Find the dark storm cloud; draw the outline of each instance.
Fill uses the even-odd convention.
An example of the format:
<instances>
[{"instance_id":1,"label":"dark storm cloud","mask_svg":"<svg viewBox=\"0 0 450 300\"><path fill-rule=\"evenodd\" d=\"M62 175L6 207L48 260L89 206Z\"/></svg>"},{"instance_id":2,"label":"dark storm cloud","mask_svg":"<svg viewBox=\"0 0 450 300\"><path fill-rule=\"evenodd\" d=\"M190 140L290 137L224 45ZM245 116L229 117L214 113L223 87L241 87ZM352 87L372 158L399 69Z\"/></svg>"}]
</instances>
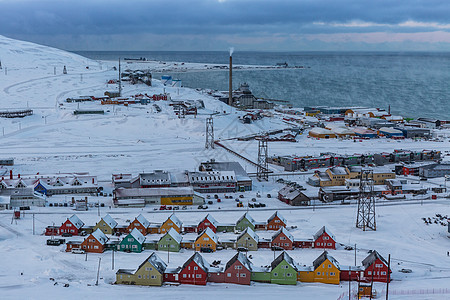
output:
<instances>
[{"instance_id":1,"label":"dark storm cloud","mask_svg":"<svg viewBox=\"0 0 450 300\"><path fill-rule=\"evenodd\" d=\"M339 31L349 32L349 28L322 27L308 26L314 22L333 23L343 23L355 20L393 25L410 20L426 22L449 23L450 5L445 1L405 1L317 0L305 1L247 0L218 2L210 0L140 1L135 0L121 1L112 0L70 1L61 0L57 1L46 0L42 1L0 1L0 5L3 17L0 21L0 32L4 34L26 33L47 34L96 34L145 33L177 34L190 33L203 34L263 31L275 33L279 30L291 32L318 32L321 28L324 32Z\"/></svg>"}]
</instances>

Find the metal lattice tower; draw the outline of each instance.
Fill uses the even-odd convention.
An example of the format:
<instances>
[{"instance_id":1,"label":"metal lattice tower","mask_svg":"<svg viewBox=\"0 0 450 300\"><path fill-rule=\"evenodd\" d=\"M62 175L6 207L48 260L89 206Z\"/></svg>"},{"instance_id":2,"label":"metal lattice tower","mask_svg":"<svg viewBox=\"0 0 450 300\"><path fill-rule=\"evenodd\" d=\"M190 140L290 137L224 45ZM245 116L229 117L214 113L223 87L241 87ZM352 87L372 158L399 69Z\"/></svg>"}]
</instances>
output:
<instances>
[{"instance_id":1,"label":"metal lattice tower","mask_svg":"<svg viewBox=\"0 0 450 300\"><path fill-rule=\"evenodd\" d=\"M210 117L206 119L206 139L205 148L207 149L212 148L210 149L214 149L214 131L213 118L211 115Z\"/></svg>"},{"instance_id":2,"label":"metal lattice tower","mask_svg":"<svg viewBox=\"0 0 450 300\"><path fill-rule=\"evenodd\" d=\"M373 170L361 170L360 183L360 189L358 201L358 208L356 224L356 228L362 228L364 231L369 230L376 230L375 207L374 187L373 186L374 183Z\"/></svg>"},{"instance_id":3,"label":"metal lattice tower","mask_svg":"<svg viewBox=\"0 0 450 300\"><path fill-rule=\"evenodd\" d=\"M268 152L267 139L263 138L259 140L258 151L258 159L257 164L258 162L257 171L257 179L260 181L268 181L268 159L267 161L268 156Z\"/></svg>"}]
</instances>

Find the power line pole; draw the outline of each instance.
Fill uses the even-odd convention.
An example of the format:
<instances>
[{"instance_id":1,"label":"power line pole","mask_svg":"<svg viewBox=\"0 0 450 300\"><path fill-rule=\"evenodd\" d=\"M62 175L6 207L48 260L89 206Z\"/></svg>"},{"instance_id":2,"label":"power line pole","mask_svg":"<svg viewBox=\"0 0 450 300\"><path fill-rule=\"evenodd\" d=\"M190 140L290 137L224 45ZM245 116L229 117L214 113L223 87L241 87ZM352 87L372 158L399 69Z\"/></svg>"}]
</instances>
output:
<instances>
[{"instance_id":1,"label":"power line pole","mask_svg":"<svg viewBox=\"0 0 450 300\"><path fill-rule=\"evenodd\" d=\"M112 270L114 270L114 254L115 250L113 247L112 252Z\"/></svg>"},{"instance_id":2,"label":"power line pole","mask_svg":"<svg viewBox=\"0 0 450 300\"><path fill-rule=\"evenodd\" d=\"M99 257L99 260L97 273L97 277L95 285L98 286L99 276L100 265L101 261L101 257Z\"/></svg>"},{"instance_id":3,"label":"power line pole","mask_svg":"<svg viewBox=\"0 0 450 300\"><path fill-rule=\"evenodd\" d=\"M363 170L362 168L360 178L360 187L358 202L358 207L356 225L357 228L361 228L365 231L370 229L376 231L375 208L375 200L373 186L374 183L373 170Z\"/></svg>"},{"instance_id":4,"label":"power line pole","mask_svg":"<svg viewBox=\"0 0 450 300\"><path fill-rule=\"evenodd\" d=\"M257 179L260 181L268 181L268 164L267 160L268 156L268 149L267 140L264 136L259 140L258 149L258 159L257 164L258 162L257 171Z\"/></svg>"},{"instance_id":5,"label":"power line pole","mask_svg":"<svg viewBox=\"0 0 450 300\"><path fill-rule=\"evenodd\" d=\"M33 223L33 235L35 235L35 214L33 213L32 215L33 219L32 217Z\"/></svg>"},{"instance_id":6,"label":"power line pole","mask_svg":"<svg viewBox=\"0 0 450 300\"><path fill-rule=\"evenodd\" d=\"M211 115L210 117L206 119L206 137L205 148L207 149L212 148L210 149L214 149L214 129L213 118Z\"/></svg>"},{"instance_id":7,"label":"power line pole","mask_svg":"<svg viewBox=\"0 0 450 300\"><path fill-rule=\"evenodd\" d=\"M389 253L388 260L388 268L387 272L388 272L387 280L386 295L386 300L388 300L389 291L390 275L390 255Z\"/></svg>"},{"instance_id":8,"label":"power line pole","mask_svg":"<svg viewBox=\"0 0 450 300\"><path fill-rule=\"evenodd\" d=\"M123 96L122 95L122 91L121 78L121 66L120 57L119 59L118 71L119 73L119 97Z\"/></svg>"}]
</instances>

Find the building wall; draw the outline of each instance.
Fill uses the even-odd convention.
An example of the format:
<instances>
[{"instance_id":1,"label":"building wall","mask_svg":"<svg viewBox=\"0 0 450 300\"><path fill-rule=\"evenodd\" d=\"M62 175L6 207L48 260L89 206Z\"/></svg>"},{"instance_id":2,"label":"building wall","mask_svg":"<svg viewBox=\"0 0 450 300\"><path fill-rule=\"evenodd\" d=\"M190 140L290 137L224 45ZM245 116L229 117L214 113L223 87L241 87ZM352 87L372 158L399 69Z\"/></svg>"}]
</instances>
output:
<instances>
[{"instance_id":1,"label":"building wall","mask_svg":"<svg viewBox=\"0 0 450 300\"><path fill-rule=\"evenodd\" d=\"M288 250L292 250L293 248L293 241L292 241L282 233L279 234L279 235L272 240L272 246L282 247L283 249Z\"/></svg>"},{"instance_id":2,"label":"building wall","mask_svg":"<svg viewBox=\"0 0 450 300\"><path fill-rule=\"evenodd\" d=\"M207 279L207 273L200 268L194 261L191 261L190 264L180 271L178 280L182 284L204 285L206 285Z\"/></svg>"},{"instance_id":3,"label":"building wall","mask_svg":"<svg viewBox=\"0 0 450 300\"><path fill-rule=\"evenodd\" d=\"M85 250L86 252L101 253L104 251L104 245L100 243L91 235L89 235L81 244L81 249Z\"/></svg>"},{"instance_id":4,"label":"building wall","mask_svg":"<svg viewBox=\"0 0 450 300\"><path fill-rule=\"evenodd\" d=\"M388 267L379 259L378 259L374 262L375 266L373 266L373 264L369 266L365 269L364 274L365 279L371 281L373 277L374 282L375 281L382 282L387 282L388 274ZM374 273L372 278L372 269Z\"/></svg>"},{"instance_id":5,"label":"building wall","mask_svg":"<svg viewBox=\"0 0 450 300\"><path fill-rule=\"evenodd\" d=\"M157 242L158 247L158 251L162 251L179 252L180 250L180 244L179 244L169 236L168 235L163 237L162 237L158 243Z\"/></svg>"},{"instance_id":6,"label":"building wall","mask_svg":"<svg viewBox=\"0 0 450 300\"><path fill-rule=\"evenodd\" d=\"M325 231L322 235L317 238L314 242L314 246L315 248L334 249L336 248L336 243Z\"/></svg>"},{"instance_id":7,"label":"building wall","mask_svg":"<svg viewBox=\"0 0 450 300\"><path fill-rule=\"evenodd\" d=\"M252 272L251 275L251 281L262 282L270 283L271 281L271 272L269 271L265 272Z\"/></svg>"},{"instance_id":8,"label":"building wall","mask_svg":"<svg viewBox=\"0 0 450 300\"><path fill-rule=\"evenodd\" d=\"M277 231L278 230L282 227L286 227L286 224L280 220L280 218L276 216L275 218L270 221L267 225L267 230L273 230Z\"/></svg>"},{"instance_id":9,"label":"building wall","mask_svg":"<svg viewBox=\"0 0 450 300\"><path fill-rule=\"evenodd\" d=\"M163 234L166 233L172 228L178 232L179 233L181 232L181 228L180 228L170 220L166 220L161 226L159 232Z\"/></svg>"},{"instance_id":10,"label":"building wall","mask_svg":"<svg viewBox=\"0 0 450 300\"><path fill-rule=\"evenodd\" d=\"M238 260L236 260L224 273L224 282L226 283L239 284L246 285L250 285L251 281L251 272Z\"/></svg>"},{"instance_id":11,"label":"building wall","mask_svg":"<svg viewBox=\"0 0 450 300\"><path fill-rule=\"evenodd\" d=\"M135 238L130 235L127 235L117 246L117 250L120 251L129 251L138 253L142 252L142 244L135 240Z\"/></svg>"},{"instance_id":12,"label":"building wall","mask_svg":"<svg viewBox=\"0 0 450 300\"><path fill-rule=\"evenodd\" d=\"M67 220L61 225L60 230L60 234L65 233L69 233L75 236L77 236L79 233L79 231L77 227L72 224L69 220Z\"/></svg>"},{"instance_id":13,"label":"building wall","mask_svg":"<svg viewBox=\"0 0 450 300\"><path fill-rule=\"evenodd\" d=\"M209 248L213 250L214 251L216 251L216 244L209 236L204 233L197 238L195 242L195 250L200 252L201 248Z\"/></svg>"},{"instance_id":14,"label":"building wall","mask_svg":"<svg viewBox=\"0 0 450 300\"><path fill-rule=\"evenodd\" d=\"M244 231L247 227L252 228L250 229L255 230L255 226L245 218L244 218L237 224L236 225L236 230Z\"/></svg>"},{"instance_id":15,"label":"building wall","mask_svg":"<svg viewBox=\"0 0 450 300\"><path fill-rule=\"evenodd\" d=\"M156 270L150 262L146 262L141 268L137 270L135 274L132 275L128 274L124 274L116 273L116 284L131 284L147 286L161 286L163 282L163 276Z\"/></svg>"},{"instance_id":16,"label":"building wall","mask_svg":"<svg viewBox=\"0 0 450 300\"><path fill-rule=\"evenodd\" d=\"M97 231L95 230L99 229L105 234L113 234L114 232L114 230L102 219L95 225L93 231Z\"/></svg>"},{"instance_id":17,"label":"building wall","mask_svg":"<svg viewBox=\"0 0 450 300\"><path fill-rule=\"evenodd\" d=\"M318 267L318 268L314 270L314 281L329 284L339 284L340 282L340 270L333 264L327 259Z\"/></svg>"},{"instance_id":18,"label":"building wall","mask_svg":"<svg viewBox=\"0 0 450 300\"><path fill-rule=\"evenodd\" d=\"M314 282L314 271L298 271L297 276L297 281L304 282Z\"/></svg>"},{"instance_id":19,"label":"building wall","mask_svg":"<svg viewBox=\"0 0 450 300\"><path fill-rule=\"evenodd\" d=\"M197 232L201 232L208 228L209 228L215 233L217 232L217 228L208 220L204 220L198 225L197 230Z\"/></svg>"},{"instance_id":20,"label":"building wall","mask_svg":"<svg viewBox=\"0 0 450 300\"><path fill-rule=\"evenodd\" d=\"M271 271L271 283L277 284L290 285L296 285L297 283L297 271L285 261L282 261L280 264Z\"/></svg>"},{"instance_id":21,"label":"building wall","mask_svg":"<svg viewBox=\"0 0 450 300\"><path fill-rule=\"evenodd\" d=\"M144 227L140 222L135 219L133 222L131 222L127 228L127 232L130 233L135 228L143 234L144 236L147 235L147 228Z\"/></svg>"},{"instance_id":22,"label":"building wall","mask_svg":"<svg viewBox=\"0 0 450 300\"><path fill-rule=\"evenodd\" d=\"M237 240L236 245L238 247L242 247L246 248L251 251L257 251L258 249L258 244L253 238L252 239L248 233L245 233L241 238Z\"/></svg>"}]
</instances>

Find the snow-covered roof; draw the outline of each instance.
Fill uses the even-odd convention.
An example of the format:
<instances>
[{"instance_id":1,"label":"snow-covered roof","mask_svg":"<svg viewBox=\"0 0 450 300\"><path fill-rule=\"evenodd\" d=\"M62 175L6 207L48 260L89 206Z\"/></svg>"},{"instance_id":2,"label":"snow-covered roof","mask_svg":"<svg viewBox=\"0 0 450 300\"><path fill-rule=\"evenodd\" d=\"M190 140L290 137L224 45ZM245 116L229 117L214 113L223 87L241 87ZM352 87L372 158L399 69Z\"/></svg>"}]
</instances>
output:
<instances>
[{"instance_id":1,"label":"snow-covered roof","mask_svg":"<svg viewBox=\"0 0 450 300\"><path fill-rule=\"evenodd\" d=\"M197 238L197 239L206 234L207 236L213 240L216 245L218 242L218 238L216 234L208 227L207 226L206 230L203 231Z\"/></svg>"},{"instance_id":2,"label":"snow-covered roof","mask_svg":"<svg viewBox=\"0 0 450 300\"><path fill-rule=\"evenodd\" d=\"M181 228L182 224L182 222L178 219L174 213L173 212L171 216L169 216L168 220L170 220L176 225L177 225L178 228Z\"/></svg>"},{"instance_id":3,"label":"snow-covered roof","mask_svg":"<svg viewBox=\"0 0 450 300\"><path fill-rule=\"evenodd\" d=\"M327 259L336 267L340 270L340 266L338 262L330 255L329 255L327 251L325 251L313 262L314 270L315 270Z\"/></svg>"},{"instance_id":4,"label":"snow-covered roof","mask_svg":"<svg viewBox=\"0 0 450 300\"><path fill-rule=\"evenodd\" d=\"M238 236L237 240L238 240L247 233L248 233L248 234L251 238L257 242L259 241L259 236L249 227L248 227Z\"/></svg>"},{"instance_id":5,"label":"snow-covered roof","mask_svg":"<svg viewBox=\"0 0 450 300\"><path fill-rule=\"evenodd\" d=\"M207 220L213 225L216 227L217 227L218 223L210 214L206 214L208 215L201 221L201 223L206 220Z\"/></svg>"},{"instance_id":6,"label":"snow-covered roof","mask_svg":"<svg viewBox=\"0 0 450 300\"><path fill-rule=\"evenodd\" d=\"M166 196L187 195L192 195L194 192L192 187L167 187L163 188L121 188L115 189L115 195L117 199L131 197L135 198L144 197Z\"/></svg>"},{"instance_id":7,"label":"snow-covered roof","mask_svg":"<svg viewBox=\"0 0 450 300\"><path fill-rule=\"evenodd\" d=\"M150 222L141 214L139 214L136 218L137 221L146 228L148 228L150 224Z\"/></svg>"},{"instance_id":8,"label":"snow-covered roof","mask_svg":"<svg viewBox=\"0 0 450 300\"><path fill-rule=\"evenodd\" d=\"M276 238L278 235L282 233L286 235L286 237L287 237L292 241L294 241L293 235L284 227L281 227L276 233L272 235L272 240Z\"/></svg>"},{"instance_id":9,"label":"snow-covered roof","mask_svg":"<svg viewBox=\"0 0 450 300\"><path fill-rule=\"evenodd\" d=\"M366 269L370 266L378 259L379 259L387 266L388 264L386 260L375 250L372 250L372 251L362 262L363 267Z\"/></svg>"},{"instance_id":10,"label":"snow-covered roof","mask_svg":"<svg viewBox=\"0 0 450 300\"><path fill-rule=\"evenodd\" d=\"M77 229L80 229L84 224L79 218L77 215L73 214L69 219L68 217L68 221L72 223Z\"/></svg>"},{"instance_id":11,"label":"snow-covered roof","mask_svg":"<svg viewBox=\"0 0 450 300\"><path fill-rule=\"evenodd\" d=\"M208 272L209 268L210 268L210 264L206 262L206 261L202 256L202 255L197 252L195 252L183 265L182 269L184 269L189 265L191 261L194 261L203 271Z\"/></svg>"},{"instance_id":12,"label":"snow-covered roof","mask_svg":"<svg viewBox=\"0 0 450 300\"><path fill-rule=\"evenodd\" d=\"M166 271L167 265L154 251L138 268L139 269L147 262L148 262L156 269L157 269L160 274L162 274Z\"/></svg>"},{"instance_id":13,"label":"snow-covered roof","mask_svg":"<svg viewBox=\"0 0 450 300\"><path fill-rule=\"evenodd\" d=\"M108 213L106 216L101 219L111 228L114 229L118 224Z\"/></svg>"},{"instance_id":14,"label":"snow-covered roof","mask_svg":"<svg viewBox=\"0 0 450 300\"><path fill-rule=\"evenodd\" d=\"M334 241L336 240L334 235L325 227L327 226L323 226L314 236L314 240L317 240L323 233L327 233Z\"/></svg>"},{"instance_id":15,"label":"snow-covered roof","mask_svg":"<svg viewBox=\"0 0 450 300\"><path fill-rule=\"evenodd\" d=\"M180 243L181 243L183 237L174 229L173 228L169 228L171 229L165 234L168 235L175 241L179 244Z\"/></svg>"},{"instance_id":16,"label":"snow-covered roof","mask_svg":"<svg viewBox=\"0 0 450 300\"><path fill-rule=\"evenodd\" d=\"M287 220L277 211L268 219L268 223L272 221L275 217L277 217L285 224L287 224Z\"/></svg>"},{"instance_id":17,"label":"snow-covered roof","mask_svg":"<svg viewBox=\"0 0 450 300\"><path fill-rule=\"evenodd\" d=\"M98 229L91 234L96 240L102 244L104 244L106 243L108 239L104 233L99 229Z\"/></svg>"},{"instance_id":18,"label":"snow-covered roof","mask_svg":"<svg viewBox=\"0 0 450 300\"><path fill-rule=\"evenodd\" d=\"M228 261L226 265L225 270L229 269L236 261L237 260L246 268L248 269L246 270L252 271L253 268L252 263L243 252L238 252Z\"/></svg>"},{"instance_id":19,"label":"snow-covered roof","mask_svg":"<svg viewBox=\"0 0 450 300\"><path fill-rule=\"evenodd\" d=\"M131 232L130 235L137 241L141 244L145 241L145 237L138 229L134 228Z\"/></svg>"},{"instance_id":20,"label":"snow-covered roof","mask_svg":"<svg viewBox=\"0 0 450 300\"><path fill-rule=\"evenodd\" d=\"M297 265L293 259L288 255L286 251L283 251L271 264L272 271L275 268L284 260L296 270L297 270Z\"/></svg>"},{"instance_id":21,"label":"snow-covered roof","mask_svg":"<svg viewBox=\"0 0 450 300\"><path fill-rule=\"evenodd\" d=\"M256 222L255 221L248 213L246 213L241 217L239 218L236 224L237 224L243 220L244 218L248 220L248 221L254 225L255 225Z\"/></svg>"}]
</instances>

